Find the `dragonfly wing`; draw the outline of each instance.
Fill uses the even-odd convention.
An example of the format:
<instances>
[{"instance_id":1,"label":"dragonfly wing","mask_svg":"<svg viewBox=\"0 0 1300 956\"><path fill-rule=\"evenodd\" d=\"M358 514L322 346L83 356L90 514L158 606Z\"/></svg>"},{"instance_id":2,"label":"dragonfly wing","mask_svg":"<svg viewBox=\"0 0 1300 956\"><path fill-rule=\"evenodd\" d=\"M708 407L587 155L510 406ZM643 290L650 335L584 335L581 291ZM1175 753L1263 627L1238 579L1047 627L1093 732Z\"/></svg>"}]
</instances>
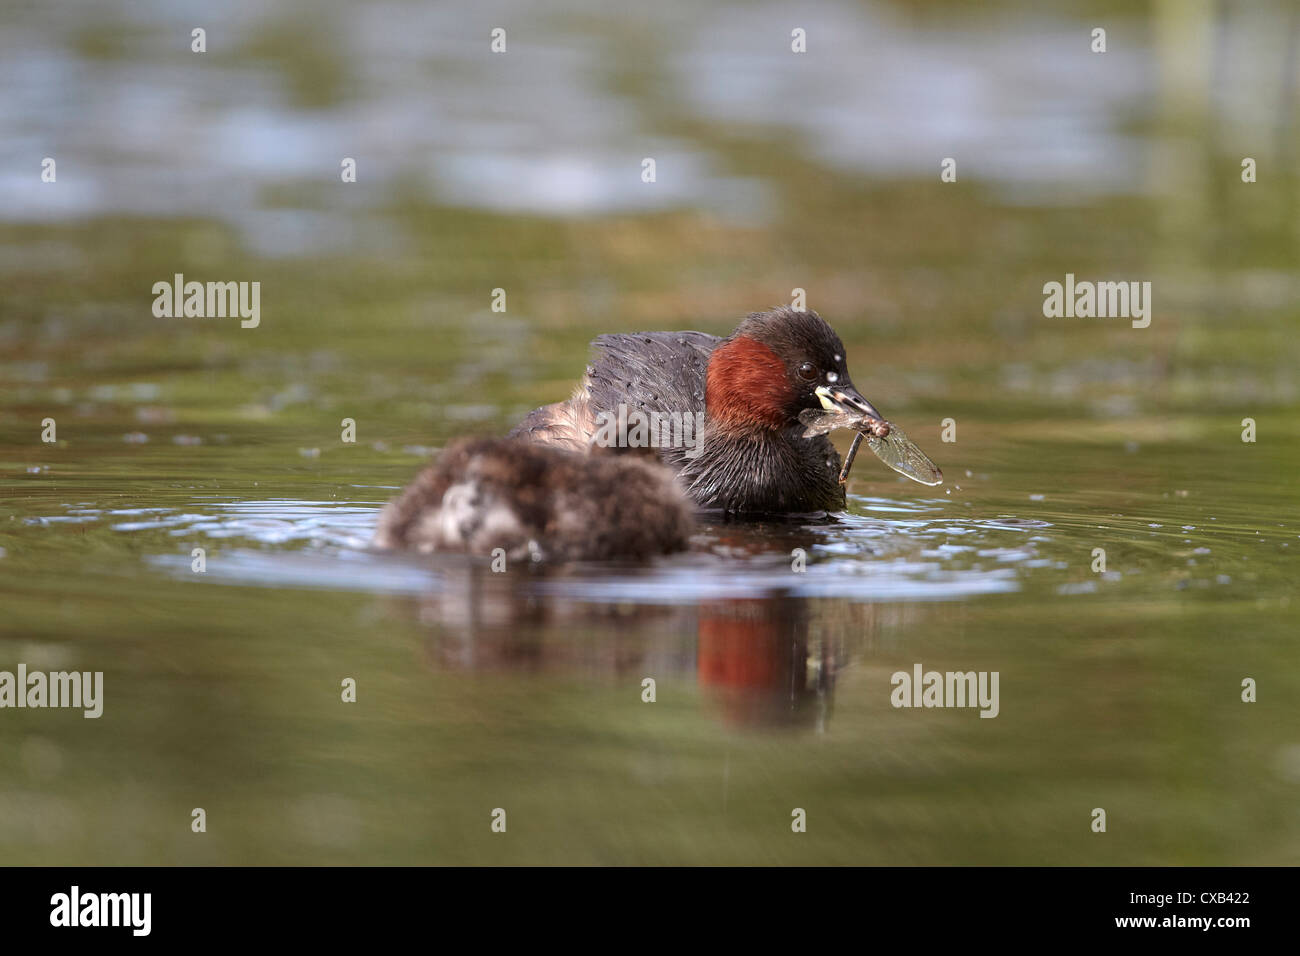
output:
<instances>
[{"instance_id":1,"label":"dragonfly wing","mask_svg":"<svg viewBox=\"0 0 1300 956\"><path fill-rule=\"evenodd\" d=\"M867 435L867 442L873 453L890 468L903 475L920 483L931 486L941 484L943 480L941 471L906 435L901 429L891 423L891 429L888 435L883 438Z\"/></svg>"},{"instance_id":2,"label":"dragonfly wing","mask_svg":"<svg viewBox=\"0 0 1300 956\"><path fill-rule=\"evenodd\" d=\"M817 409L806 409L799 414L799 420L805 427L802 437L809 438L828 433L835 429L853 427L860 419L840 412Z\"/></svg>"}]
</instances>

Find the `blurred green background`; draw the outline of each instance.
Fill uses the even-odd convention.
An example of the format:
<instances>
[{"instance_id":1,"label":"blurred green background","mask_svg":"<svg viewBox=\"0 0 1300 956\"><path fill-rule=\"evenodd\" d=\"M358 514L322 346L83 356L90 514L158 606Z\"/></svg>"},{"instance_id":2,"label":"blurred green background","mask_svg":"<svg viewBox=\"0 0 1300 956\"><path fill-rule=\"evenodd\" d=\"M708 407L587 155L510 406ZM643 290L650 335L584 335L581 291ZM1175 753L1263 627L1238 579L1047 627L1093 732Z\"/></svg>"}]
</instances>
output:
<instances>
[{"instance_id":1,"label":"blurred green background","mask_svg":"<svg viewBox=\"0 0 1300 956\"><path fill-rule=\"evenodd\" d=\"M105 713L0 709L0 863L483 863L1294 864L1300 860L1300 650L1296 647L1300 362L1297 6L1289 3L596 3L48 3L15 0L0 15L0 669L104 670ZM463 562L406 560L363 549L379 507L449 437L503 432L533 406L567 397L599 332L691 328L724 335L744 313L787 302L798 287L844 338L856 384L945 469L944 488L907 484L864 455L854 469L848 515L822 526L703 525L693 552L643 569L584 567L494 575ZM924 667L1001 673L1001 714L891 708L890 673ZM1065 277L1152 282L1153 322L1044 318L1042 285ZM151 287L173 277L261 282L261 321L154 318ZM1240 702L1242 678L1259 681L1258 703ZM1092 808L1107 809L1108 833L1090 832ZM789 572L795 547L809 551L807 574ZM808 811L808 833L790 832L792 808ZM939 182L943 158L957 159L957 183ZM342 678L357 679L357 703L340 702ZM357 444L339 441L343 417L357 421ZM193 807L208 811L207 833L190 832ZM357 160L357 183L340 182L342 158ZM507 53L489 52L494 27L507 30ZM790 52L792 29L807 30L807 53ZM40 182L42 158L57 160L57 182ZM207 549L207 572L190 571L192 548ZM1242 158L1257 160L1258 182L1242 183ZM41 442L42 419L56 419L58 443ZM489 831L496 807L507 809L507 834ZM657 182L641 182L642 158L656 158ZM206 29L207 52L190 51L192 28ZM642 678L657 680L657 702L641 702ZM1107 29L1107 52L1091 52L1093 28Z\"/></svg>"}]
</instances>

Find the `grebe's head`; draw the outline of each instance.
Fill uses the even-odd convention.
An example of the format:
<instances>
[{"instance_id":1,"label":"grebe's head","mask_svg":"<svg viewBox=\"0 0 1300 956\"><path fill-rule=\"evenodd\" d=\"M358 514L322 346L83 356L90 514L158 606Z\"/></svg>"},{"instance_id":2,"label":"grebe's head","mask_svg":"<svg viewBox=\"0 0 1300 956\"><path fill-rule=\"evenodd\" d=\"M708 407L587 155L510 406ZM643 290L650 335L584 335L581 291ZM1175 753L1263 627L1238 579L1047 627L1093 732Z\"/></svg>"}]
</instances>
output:
<instances>
[{"instance_id":1,"label":"grebe's head","mask_svg":"<svg viewBox=\"0 0 1300 956\"><path fill-rule=\"evenodd\" d=\"M781 430L797 423L800 411L817 408L882 419L881 415L853 386L848 372L844 345L831 327L814 312L781 307L768 312L750 314L711 355L707 371L706 412L711 422L728 431Z\"/></svg>"}]
</instances>

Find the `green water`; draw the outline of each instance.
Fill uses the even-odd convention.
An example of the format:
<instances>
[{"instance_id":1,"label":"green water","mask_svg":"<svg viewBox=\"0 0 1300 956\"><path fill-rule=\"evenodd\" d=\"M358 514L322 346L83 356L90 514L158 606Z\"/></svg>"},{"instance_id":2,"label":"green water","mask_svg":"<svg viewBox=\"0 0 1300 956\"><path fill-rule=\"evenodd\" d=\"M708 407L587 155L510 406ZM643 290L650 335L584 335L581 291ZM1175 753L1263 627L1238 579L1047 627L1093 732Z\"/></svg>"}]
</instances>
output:
<instances>
[{"instance_id":1,"label":"green water","mask_svg":"<svg viewBox=\"0 0 1300 956\"><path fill-rule=\"evenodd\" d=\"M1165 143L1214 140L1195 118L1152 111L1126 131L1183 189L1101 192L1064 203L1025 201L975 172L950 185L928 174L873 176L831 163L813 146L749 121L705 122L664 78L671 55L644 29L582 17L548 22L542 33L560 51L577 34L596 46L593 89L635 108L640 124L707 157L717 176L761 185L763 213L728 215L691 196L667 208L605 208L574 215L455 201L398 178L348 206L326 174L261 189L250 203L264 225L305 210L365 224L323 246L268 251L222 213L112 210L0 224L0 669L103 671L105 712L0 709L0 863L467 863L1294 864L1300 861L1300 607L1295 600L1300 532L1300 312L1296 180L1289 172L1242 185L1232 145L1170 160ZM599 332L690 328L725 334L743 313L787 301L797 286L842 335L856 384L942 466L948 483L935 489L905 482L863 453L852 475L849 514L818 525L702 524L691 552L644 568L583 566L492 573L480 565L370 553L364 546L379 509L439 445L462 433L502 433L531 407L566 396ZM294 115L349 102L349 60L331 46L349 23L341 7L293 54L247 48L239 56L273 58ZM262 321L153 318L150 286L174 275L262 282ZM1152 280L1154 321L1044 318L1041 285L1065 277ZM924 669L1000 673L999 713L891 707L892 673ZM148 51L139 34L120 27L129 54L39 20L36 7L15 14L78 62L130 63ZM987 23L945 28L978 45ZM213 80L215 103L239 97L235 83ZM489 311L492 289L507 289L508 312ZM219 108L182 83L198 114ZM1093 808L1106 809L1107 833L1091 832ZM807 811L807 833L791 833L793 809ZM1257 681L1257 702L1241 701L1243 678ZM506 810L507 832L491 831L493 809ZM355 420L357 442L341 441L342 419ZM356 680L356 703L340 700L345 678ZM191 832L196 807L206 810L207 832ZM192 549L206 549L206 571L192 571ZM163 181L160 203L185 206ZM633 177L644 148L627 145Z\"/></svg>"}]
</instances>

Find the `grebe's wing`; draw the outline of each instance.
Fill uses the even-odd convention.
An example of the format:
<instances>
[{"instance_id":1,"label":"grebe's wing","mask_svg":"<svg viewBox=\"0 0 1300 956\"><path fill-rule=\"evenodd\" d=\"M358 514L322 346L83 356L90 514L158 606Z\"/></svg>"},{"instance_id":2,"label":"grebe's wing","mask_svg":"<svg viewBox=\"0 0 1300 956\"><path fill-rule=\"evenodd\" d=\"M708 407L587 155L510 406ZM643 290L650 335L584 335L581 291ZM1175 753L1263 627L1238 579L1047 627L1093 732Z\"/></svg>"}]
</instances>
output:
<instances>
[{"instance_id":1,"label":"grebe's wing","mask_svg":"<svg viewBox=\"0 0 1300 956\"><path fill-rule=\"evenodd\" d=\"M647 412L686 414L703 411L708 358L722 338L703 333L684 331L680 332L650 332L602 335L593 341L594 356L571 399L535 409L507 437L559 446L583 453L599 429L601 413L617 415L620 404Z\"/></svg>"},{"instance_id":2,"label":"grebe's wing","mask_svg":"<svg viewBox=\"0 0 1300 956\"><path fill-rule=\"evenodd\" d=\"M583 382L588 400L595 411L617 412L619 403L646 411L685 413L704 410L707 367L712 352L723 339L703 333L683 331L679 332L650 332L602 335L593 341L595 353Z\"/></svg>"}]
</instances>

